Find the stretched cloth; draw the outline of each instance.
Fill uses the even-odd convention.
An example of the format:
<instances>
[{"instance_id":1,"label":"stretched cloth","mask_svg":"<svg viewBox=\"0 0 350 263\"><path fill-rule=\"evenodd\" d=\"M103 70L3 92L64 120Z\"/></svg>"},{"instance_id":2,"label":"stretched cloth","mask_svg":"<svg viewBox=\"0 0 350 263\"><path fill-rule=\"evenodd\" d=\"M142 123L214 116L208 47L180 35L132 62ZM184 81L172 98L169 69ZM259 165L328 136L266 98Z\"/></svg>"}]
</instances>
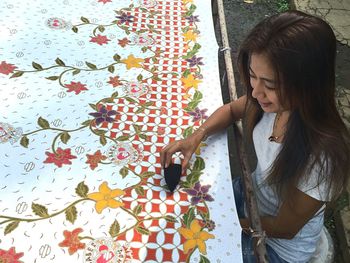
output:
<instances>
[{"instance_id":1,"label":"stretched cloth","mask_svg":"<svg viewBox=\"0 0 350 263\"><path fill-rule=\"evenodd\" d=\"M33 1L5 0L0 2L0 262L46 262L241 262L240 234L241 230L236 212L231 181L226 133L215 135L200 144L173 194L167 189L160 163L160 151L168 142L190 136L222 102L217 55L218 48L211 16L211 0L133 0L39 0ZM178 153L173 159L178 163L181 157Z\"/></svg>"}]
</instances>

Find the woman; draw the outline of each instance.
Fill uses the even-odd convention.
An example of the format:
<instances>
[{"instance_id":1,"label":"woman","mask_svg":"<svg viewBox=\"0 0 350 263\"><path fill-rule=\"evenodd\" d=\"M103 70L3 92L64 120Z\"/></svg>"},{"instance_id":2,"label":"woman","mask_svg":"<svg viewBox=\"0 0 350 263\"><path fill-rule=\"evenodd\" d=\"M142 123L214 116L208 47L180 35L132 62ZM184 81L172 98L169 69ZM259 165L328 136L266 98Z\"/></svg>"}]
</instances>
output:
<instances>
[{"instance_id":1,"label":"woman","mask_svg":"<svg viewBox=\"0 0 350 263\"><path fill-rule=\"evenodd\" d=\"M267 235L267 249L269 262L307 262L314 253L323 225L325 205L338 197L348 180L348 172L350 167L349 146L349 133L336 108L335 99L335 64L336 40L333 32L329 25L321 19L298 11L289 11L265 19L256 26L242 43L238 57L239 71L247 94L238 99L217 109L202 126L188 138L170 143L160 152L162 167L167 167L171 161L173 153L181 151L184 157L182 165L184 171L193 153L203 138L225 128L235 121L243 119L245 126L245 135L253 141L257 157L257 166L252 175L253 185L257 199L262 226ZM244 199L240 178L233 182L237 209L242 229L249 229L250 225L244 213ZM242 233L243 262L255 262L251 238L248 234Z\"/></svg>"}]
</instances>

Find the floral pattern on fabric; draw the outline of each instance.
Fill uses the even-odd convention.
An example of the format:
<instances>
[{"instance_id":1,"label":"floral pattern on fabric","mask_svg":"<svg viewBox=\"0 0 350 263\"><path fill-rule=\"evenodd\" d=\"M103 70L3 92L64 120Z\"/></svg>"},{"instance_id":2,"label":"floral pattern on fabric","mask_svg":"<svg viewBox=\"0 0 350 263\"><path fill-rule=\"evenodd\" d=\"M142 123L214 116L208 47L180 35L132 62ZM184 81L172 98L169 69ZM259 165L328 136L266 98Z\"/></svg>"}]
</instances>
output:
<instances>
[{"instance_id":1,"label":"floral pattern on fabric","mask_svg":"<svg viewBox=\"0 0 350 263\"><path fill-rule=\"evenodd\" d=\"M15 91L16 109L9 105L9 116L0 122L0 146L6 149L2 164L9 175L7 163L13 163L13 159L19 158L18 182L14 180L7 186L0 185L0 198L12 204L0 211L0 231L6 241L13 240L13 246L9 250L0 243L0 261L20 262L37 257L48 261L54 258L61 261L110 262L123 258L125 262L170 261L179 262L192 261L198 258L202 262L210 262L210 245L217 241L217 233L207 233L218 228L208 202L215 203L217 196L211 193L211 183L200 183L206 176L205 171L208 161L201 156L208 146L201 142L190 162L186 176L181 178L179 190L172 195L168 194L159 161L159 153L163 146L173 140L190 136L207 118L208 109L203 104L202 86L205 82L202 70L207 62L201 51L201 33L197 26L202 19L196 12L197 7L192 0L161 1L149 0L130 1L129 5L121 7L121 2L110 0L94 0L89 2L92 10L77 9L59 17L44 18L45 38L40 43L47 45L46 56L22 56L21 52L15 52L15 59L0 58L0 81L5 80ZM28 230L44 236L38 239L34 234L29 238L36 246L31 250L16 249ZM41 83L35 88L42 89L32 105L26 105L28 99L36 95L32 83ZM24 121L10 117L18 108L24 111ZM70 40L55 48L52 42L68 36ZM83 5L64 0L63 5ZM48 10L42 6L39 11L45 14ZM100 9L103 16L94 15ZM95 50L93 56L85 50ZM76 47L72 53L67 47ZM43 107L39 101L47 103Z\"/></svg>"}]
</instances>

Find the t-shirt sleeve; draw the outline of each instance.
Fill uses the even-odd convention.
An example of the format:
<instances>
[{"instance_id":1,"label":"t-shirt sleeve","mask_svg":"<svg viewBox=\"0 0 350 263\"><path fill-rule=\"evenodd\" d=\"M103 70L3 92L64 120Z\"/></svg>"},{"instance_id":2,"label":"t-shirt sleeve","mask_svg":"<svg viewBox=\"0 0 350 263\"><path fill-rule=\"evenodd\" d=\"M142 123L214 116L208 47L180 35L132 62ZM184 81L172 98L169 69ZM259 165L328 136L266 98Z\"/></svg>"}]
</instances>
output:
<instances>
[{"instance_id":1,"label":"t-shirt sleeve","mask_svg":"<svg viewBox=\"0 0 350 263\"><path fill-rule=\"evenodd\" d=\"M320 168L319 167L315 165L315 166L311 171L309 178L305 178L300 181L297 188L301 191L315 199L316 199L320 201L330 201L331 199L331 194L329 188L329 182L326 180L319 181Z\"/></svg>"}]
</instances>

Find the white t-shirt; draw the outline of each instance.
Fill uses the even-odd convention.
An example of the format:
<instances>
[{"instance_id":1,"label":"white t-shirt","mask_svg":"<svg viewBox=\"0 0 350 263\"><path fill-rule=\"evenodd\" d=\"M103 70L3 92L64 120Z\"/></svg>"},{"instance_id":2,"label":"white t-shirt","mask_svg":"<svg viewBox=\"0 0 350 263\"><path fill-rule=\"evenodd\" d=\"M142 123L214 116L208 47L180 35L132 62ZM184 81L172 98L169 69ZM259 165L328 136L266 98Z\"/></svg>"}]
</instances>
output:
<instances>
[{"instance_id":1,"label":"white t-shirt","mask_svg":"<svg viewBox=\"0 0 350 263\"><path fill-rule=\"evenodd\" d=\"M253 138L257 159L257 165L256 169L253 173L253 186L255 190L257 202L259 209L260 216L273 216L277 215L280 203L277 195L273 188L268 185L265 180L275 158L281 149L282 144L267 140L272 133L276 113L264 113L262 118L253 130ZM296 235L293 239L267 238L266 242L276 251L280 257L289 262L307 262L316 250L316 246L320 236L323 227L324 213L324 206L315 215L312 219L310 219ZM314 168L308 181L298 185L298 189L317 200L328 201L328 199L325 195L325 185L321 185L317 187L317 173Z\"/></svg>"}]
</instances>

